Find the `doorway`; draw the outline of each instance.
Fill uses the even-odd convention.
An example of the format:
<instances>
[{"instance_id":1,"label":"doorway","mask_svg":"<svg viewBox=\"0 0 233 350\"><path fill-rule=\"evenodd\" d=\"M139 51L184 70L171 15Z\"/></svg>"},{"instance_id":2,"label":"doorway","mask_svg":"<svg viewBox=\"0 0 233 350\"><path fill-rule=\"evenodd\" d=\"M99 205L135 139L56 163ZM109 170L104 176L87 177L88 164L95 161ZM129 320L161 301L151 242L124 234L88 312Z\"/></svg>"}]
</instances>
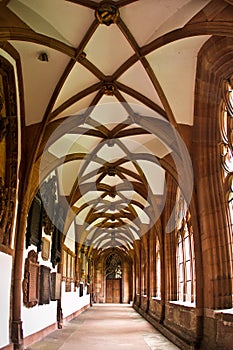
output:
<instances>
[{"instance_id":1,"label":"doorway","mask_svg":"<svg viewBox=\"0 0 233 350\"><path fill-rule=\"evenodd\" d=\"M107 279L106 282L106 303L120 303L122 302L121 293L121 279Z\"/></svg>"},{"instance_id":2,"label":"doorway","mask_svg":"<svg viewBox=\"0 0 233 350\"><path fill-rule=\"evenodd\" d=\"M122 263L120 258L118 254L114 253L112 253L107 257L105 266L106 282L106 303L121 303L122 301Z\"/></svg>"}]
</instances>

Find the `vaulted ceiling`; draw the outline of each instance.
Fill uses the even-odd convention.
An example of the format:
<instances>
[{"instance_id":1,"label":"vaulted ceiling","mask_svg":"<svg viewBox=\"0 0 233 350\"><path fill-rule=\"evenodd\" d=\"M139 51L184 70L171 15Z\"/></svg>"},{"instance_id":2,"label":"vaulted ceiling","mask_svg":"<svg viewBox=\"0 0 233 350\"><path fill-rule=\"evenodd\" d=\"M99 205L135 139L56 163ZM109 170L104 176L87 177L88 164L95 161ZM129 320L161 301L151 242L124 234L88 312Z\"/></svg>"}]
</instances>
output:
<instances>
[{"instance_id":1,"label":"vaulted ceiling","mask_svg":"<svg viewBox=\"0 0 233 350\"><path fill-rule=\"evenodd\" d=\"M2 45L1 54L4 54L4 42L18 55L17 67L21 72L20 86L22 128L37 130L33 161L41 181L53 174L57 177L59 194L69 208L70 218L67 222L67 229L74 219L76 227L78 240L99 249L117 246L126 249L132 248L133 241L139 238L156 222L162 211L166 198L166 171L173 175L181 187L189 181L187 196L192 186L191 164L182 133L183 127L191 129L194 119L195 78L198 52L211 35L222 35L231 28L221 24L221 13L232 17L232 1L188 0L123 0L113 1L75 0L1 0L0 5L0 38Z\"/></svg>"}]
</instances>

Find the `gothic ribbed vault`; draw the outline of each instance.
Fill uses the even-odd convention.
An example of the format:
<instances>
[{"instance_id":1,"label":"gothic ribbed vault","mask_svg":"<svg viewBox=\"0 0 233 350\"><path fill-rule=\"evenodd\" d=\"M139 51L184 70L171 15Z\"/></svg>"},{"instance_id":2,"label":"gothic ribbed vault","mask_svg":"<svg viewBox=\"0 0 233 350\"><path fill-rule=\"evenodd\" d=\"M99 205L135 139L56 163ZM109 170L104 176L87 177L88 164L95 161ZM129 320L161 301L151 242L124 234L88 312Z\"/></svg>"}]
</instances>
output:
<instances>
[{"instance_id":1,"label":"gothic ribbed vault","mask_svg":"<svg viewBox=\"0 0 233 350\"><path fill-rule=\"evenodd\" d=\"M4 39L7 49L18 52L18 60L21 64L22 80L17 82L25 98L21 102L21 109L25 119L25 129L32 130L34 153L28 157L32 167L31 180L39 174L40 181L37 186L50 176L55 175L58 181L58 192L67 209L66 230L75 219L79 242L103 250L116 245L126 251L132 247L134 242L153 225L161 213L166 195L166 172L174 177L181 187L184 182L188 197L193 183L188 169L183 178L179 178L179 169L190 160L185 147L183 130L193 125L193 117L196 61L199 50L212 34L220 34L220 21L214 16L231 5L226 1L219 4L217 9L207 0L192 1L186 0L173 1L135 0L101 1L84 0L50 1L12 0L0 2L1 13L4 19L1 23L4 28ZM32 198L36 188L29 190L28 196Z\"/></svg>"}]
</instances>

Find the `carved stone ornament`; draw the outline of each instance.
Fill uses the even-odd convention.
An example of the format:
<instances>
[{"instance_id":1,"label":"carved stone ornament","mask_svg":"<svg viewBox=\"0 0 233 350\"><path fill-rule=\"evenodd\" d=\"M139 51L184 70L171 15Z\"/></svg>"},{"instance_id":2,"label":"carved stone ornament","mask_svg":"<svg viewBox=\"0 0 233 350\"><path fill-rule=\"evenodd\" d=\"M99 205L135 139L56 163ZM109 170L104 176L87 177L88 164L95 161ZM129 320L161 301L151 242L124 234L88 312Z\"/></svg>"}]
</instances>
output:
<instances>
[{"instance_id":1,"label":"carved stone ornament","mask_svg":"<svg viewBox=\"0 0 233 350\"><path fill-rule=\"evenodd\" d=\"M12 232L16 199L17 175L18 145L18 132L16 100L15 75L13 66L4 58L0 56L0 154L4 160L1 165L0 176L0 243L6 246L10 246L12 238Z\"/></svg>"},{"instance_id":2,"label":"carved stone ornament","mask_svg":"<svg viewBox=\"0 0 233 350\"><path fill-rule=\"evenodd\" d=\"M104 83L103 86L103 93L108 96L113 96L114 94L115 89L115 85L111 83Z\"/></svg>"},{"instance_id":3,"label":"carved stone ornament","mask_svg":"<svg viewBox=\"0 0 233 350\"><path fill-rule=\"evenodd\" d=\"M116 169L116 167L110 164L106 165L105 166L105 172L106 172L108 176L115 176L117 172Z\"/></svg>"},{"instance_id":4,"label":"carved stone ornament","mask_svg":"<svg viewBox=\"0 0 233 350\"><path fill-rule=\"evenodd\" d=\"M39 271L38 254L33 250L28 253L28 256L25 261L24 276L23 285L22 283L23 293L23 302L26 307L30 308L35 306L38 302L38 293L39 275Z\"/></svg>"},{"instance_id":5,"label":"carved stone ornament","mask_svg":"<svg viewBox=\"0 0 233 350\"><path fill-rule=\"evenodd\" d=\"M5 99L3 91L4 89L3 82L1 78L0 95L0 142L2 142L5 137L7 133L7 127L9 122L7 118L4 114L5 106Z\"/></svg>"},{"instance_id":6,"label":"carved stone ornament","mask_svg":"<svg viewBox=\"0 0 233 350\"><path fill-rule=\"evenodd\" d=\"M95 13L96 17L98 20L100 24L104 24L108 26L114 23L116 23L119 18L120 14L118 9L115 5L107 3L102 3L97 9Z\"/></svg>"},{"instance_id":7,"label":"carved stone ornament","mask_svg":"<svg viewBox=\"0 0 233 350\"><path fill-rule=\"evenodd\" d=\"M86 53L85 52L81 52L79 56L78 55L78 60L81 61L83 61L86 57Z\"/></svg>"},{"instance_id":8,"label":"carved stone ornament","mask_svg":"<svg viewBox=\"0 0 233 350\"><path fill-rule=\"evenodd\" d=\"M3 223L4 215L3 215L6 210L7 204L7 194L8 190L4 185L4 181L2 177L0 177L0 205L1 209L0 214L0 227L4 226L3 225Z\"/></svg>"}]
</instances>

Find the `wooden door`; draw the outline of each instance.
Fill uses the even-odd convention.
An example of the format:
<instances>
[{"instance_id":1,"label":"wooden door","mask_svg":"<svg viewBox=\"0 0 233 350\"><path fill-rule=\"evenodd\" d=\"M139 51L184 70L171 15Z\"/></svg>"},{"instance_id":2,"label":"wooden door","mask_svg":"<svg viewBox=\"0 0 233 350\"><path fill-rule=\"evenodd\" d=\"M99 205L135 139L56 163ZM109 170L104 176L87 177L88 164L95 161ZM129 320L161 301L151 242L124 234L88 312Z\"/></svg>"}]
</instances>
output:
<instances>
[{"instance_id":1,"label":"wooden door","mask_svg":"<svg viewBox=\"0 0 233 350\"><path fill-rule=\"evenodd\" d=\"M120 303L121 301L121 279L107 279L106 282L106 303Z\"/></svg>"}]
</instances>

